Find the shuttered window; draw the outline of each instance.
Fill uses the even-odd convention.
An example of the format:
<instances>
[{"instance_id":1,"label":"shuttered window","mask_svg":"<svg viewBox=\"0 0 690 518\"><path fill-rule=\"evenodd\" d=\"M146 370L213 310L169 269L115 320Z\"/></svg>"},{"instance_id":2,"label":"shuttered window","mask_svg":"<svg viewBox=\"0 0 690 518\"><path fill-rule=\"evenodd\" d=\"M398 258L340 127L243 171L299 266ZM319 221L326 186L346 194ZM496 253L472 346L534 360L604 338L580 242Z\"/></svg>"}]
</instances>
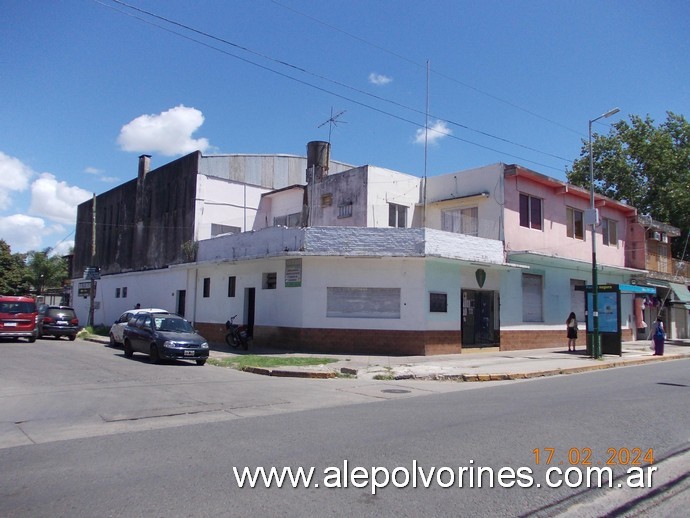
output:
<instances>
[{"instance_id":1,"label":"shuttered window","mask_svg":"<svg viewBox=\"0 0 690 518\"><path fill-rule=\"evenodd\" d=\"M540 275L522 273L523 316L523 322L543 322L543 277Z\"/></svg>"}]
</instances>

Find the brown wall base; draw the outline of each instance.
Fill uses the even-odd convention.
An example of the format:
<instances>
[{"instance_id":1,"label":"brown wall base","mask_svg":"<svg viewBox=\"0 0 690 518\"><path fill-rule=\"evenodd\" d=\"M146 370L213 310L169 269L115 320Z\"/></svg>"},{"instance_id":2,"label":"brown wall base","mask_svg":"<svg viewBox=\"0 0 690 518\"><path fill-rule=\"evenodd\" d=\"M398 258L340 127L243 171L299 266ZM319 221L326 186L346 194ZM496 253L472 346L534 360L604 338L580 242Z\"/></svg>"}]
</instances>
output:
<instances>
[{"instance_id":1,"label":"brown wall base","mask_svg":"<svg viewBox=\"0 0 690 518\"><path fill-rule=\"evenodd\" d=\"M360 354L402 356L421 356L445 354L456 354L462 352L459 331L370 330L362 329L305 329L286 327L254 326L254 344L265 347L297 351L330 354ZM565 331L500 331L500 350L505 351L561 347L568 349ZM225 343L226 330L224 324L204 323L196 323L197 330L212 343ZM577 345L582 348L586 347L585 333L581 330ZM623 330L623 341L633 340L633 330ZM465 348L465 352L472 352L472 348Z\"/></svg>"}]
</instances>

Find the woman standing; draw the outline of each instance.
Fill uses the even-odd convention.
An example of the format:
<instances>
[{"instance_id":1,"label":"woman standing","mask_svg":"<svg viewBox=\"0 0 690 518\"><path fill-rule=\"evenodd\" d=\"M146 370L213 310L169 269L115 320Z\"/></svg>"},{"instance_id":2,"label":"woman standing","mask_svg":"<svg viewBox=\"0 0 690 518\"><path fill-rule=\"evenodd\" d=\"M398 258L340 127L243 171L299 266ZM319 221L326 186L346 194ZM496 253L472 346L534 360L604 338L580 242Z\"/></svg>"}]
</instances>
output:
<instances>
[{"instance_id":1,"label":"woman standing","mask_svg":"<svg viewBox=\"0 0 690 518\"><path fill-rule=\"evenodd\" d=\"M575 351L576 345L577 334L578 328L576 316L574 312L571 312L566 321L567 331L568 347L568 351Z\"/></svg>"},{"instance_id":2,"label":"woman standing","mask_svg":"<svg viewBox=\"0 0 690 518\"><path fill-rule=\"evenodd\" d=\"M654 355L662 356L664 352L665 335L665 331L662 317L658 316L653 326L652 333L652 337L654 345Z\"/></svg>"}]
</instances>

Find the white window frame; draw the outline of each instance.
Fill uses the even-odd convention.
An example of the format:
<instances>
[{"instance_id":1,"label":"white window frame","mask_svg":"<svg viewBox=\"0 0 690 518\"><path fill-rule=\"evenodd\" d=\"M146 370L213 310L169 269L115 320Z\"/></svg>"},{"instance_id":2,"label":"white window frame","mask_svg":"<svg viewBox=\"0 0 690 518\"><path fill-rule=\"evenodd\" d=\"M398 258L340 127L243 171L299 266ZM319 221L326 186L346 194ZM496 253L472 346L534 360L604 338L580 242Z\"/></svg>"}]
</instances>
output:
<instances>
[{"instance_id":1,"label":"white window frame","mask_svg":"<svg viewBox=\"0 0 690 518\"><path fill-rule=\"evenodd\" d=\"M478 206L463 207L452 209L442 211L442 230L455 233L474 236L478 236Z\"/></svg>"},{"instance_id":2,"label":"white window frame","mask_svg":"<svg viewBox=\"0 0 690 518\"><path fill-rule=\"evenodd\" d=\"M566 207L566 233L567 237L584 241L586 236L584 220L584 211L571 207ZM580 236L577 232L578 229L576 215L579 215L580 231Z\"/></svg>"},{"instance_id":3,"label":"white window frame","mask_svg":"<svg viewBox=\"0 0 690 518\"><path fill-rule=\"evenodd\" d=\"M519 201L518 205L519 223L522 227L543 231L544 227L544 208L543 199L526 193L519 193ZM526 215L527 219L527 224L523 226L523 219L522 202L524 196L527 200L527 211ZM540 218L538 222L534 221L533 214L534 206L535 202L539 204L539 216Z\"/></svg>"}]
</instances>

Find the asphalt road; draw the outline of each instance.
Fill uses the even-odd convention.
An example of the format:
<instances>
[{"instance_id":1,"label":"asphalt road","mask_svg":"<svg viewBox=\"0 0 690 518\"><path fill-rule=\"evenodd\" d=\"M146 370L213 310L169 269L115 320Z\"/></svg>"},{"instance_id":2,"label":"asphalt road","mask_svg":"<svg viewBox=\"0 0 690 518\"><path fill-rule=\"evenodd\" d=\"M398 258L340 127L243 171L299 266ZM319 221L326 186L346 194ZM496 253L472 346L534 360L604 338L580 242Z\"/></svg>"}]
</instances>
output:
<instances>
[{"instance_id":1,"label":"asphalt road","mask_svg":"<svg viewBox=\"0 0 690 518\"><path fill-rule=\"evenodd\" d=\"M658 517L687 507L688 447L690 436L690 363L686 360L519 382L476 383L274 379L214 367L189 364L149 365L144 358L127 360L120 351L82 342L40 340L35 344L3 343L3 360L0 364L0 515L5 516L347 516L492 516L553 515L594 516L614 509L634 514L636 506L647 505ZM603 465L616 451L614 475L620 476L632 461L622 454L638 450L655 457L654 487L663 491L602 490L568 487L548 488L544 482L548 467L584 467L585 457L595 466ZM239 487L232 468L315 467L311 488ZM493 488L467 478L481 467L531 469L532 487L502 487L496 481ZM375 467L395 471L397 484L403 485L406 473L418 473L417 486L374 488L362 473ZM336 468L361 478L347 478L348 487L326 488L340 480ZM426 489L420 479L434 467L440 475ZM383 470L377 471L377 481L383 481ZM544 464L553 448L551 465ZM454 476L452 487L443 487Z\"/></svg>"}]
</instances>

